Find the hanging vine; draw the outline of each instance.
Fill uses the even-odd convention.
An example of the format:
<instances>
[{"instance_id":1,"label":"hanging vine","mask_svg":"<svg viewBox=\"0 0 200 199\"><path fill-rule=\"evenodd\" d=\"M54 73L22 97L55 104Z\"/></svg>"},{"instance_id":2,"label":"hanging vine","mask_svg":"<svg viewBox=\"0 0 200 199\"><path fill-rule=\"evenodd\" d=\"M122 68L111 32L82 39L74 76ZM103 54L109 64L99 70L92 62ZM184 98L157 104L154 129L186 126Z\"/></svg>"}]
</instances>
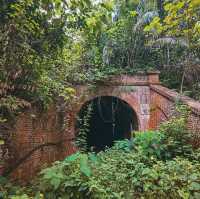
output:
<instances>
[{"instance_id":1,"label":"hanging vine","mask_svg":"<svg viewBox=\"0 0 200 199\"><path fill-rule=\"evenodd\" d=\"M78 120L80 127L78 133L77 140L76 138L75 144L79 149L82 152L87 152L88 150L88 146L87 139L89 131L90 124L89 123L93 110L93 103L90 103L87 108L86 113L87 114L84 114L83 118L78 118Z\"/></svg>"}]
</instances>

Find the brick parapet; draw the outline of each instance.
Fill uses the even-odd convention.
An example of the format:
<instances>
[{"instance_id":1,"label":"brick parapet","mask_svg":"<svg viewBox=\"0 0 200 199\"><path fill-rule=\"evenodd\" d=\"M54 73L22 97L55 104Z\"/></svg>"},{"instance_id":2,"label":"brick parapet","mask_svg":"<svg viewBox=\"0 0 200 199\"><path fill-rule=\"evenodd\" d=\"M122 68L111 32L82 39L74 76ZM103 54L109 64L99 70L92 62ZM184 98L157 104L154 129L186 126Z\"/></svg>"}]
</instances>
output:
<instances>
[{"instance_id":1,"label":"brick parapet","mask_svg":"<svg viewBox=\"0 0 200 199\"><path fill-rule=\"evenodd\" d=\"M117 86L147 86L151 84L156 84L154 85L160 84L159 77L159 72L155 71L153 72L139 72L133 75L122 75L111 77L102 81L97 82L98 86L100 85Z\"/></svg>"},{"instance_id":2,"label":"brick parapet","mask_svg":"<svg viewBox=\"0 0 200 199\"><path fill-rule=\"evenodd\" d=\"M180 94L175 91L172 90L167 88L160 85L150 85L150 89L158 93L169 100L173 102L180 101L189 106L194 114L196 114L200 116L200 102L191 98Z\"/></svg>"},{"instance_id":3,"label":"brick parapet","mask_svg":"<svg viewBox=\"0 0 200 199\"><path fill-rule=\"evenodd\" d=\"M188 129L190 130L193 137L193 146L195 147L199 147L200 145L200 102L186 96L180 95L180 94L165 87L158 85L152 85L150 86L151 92L151 107L152 105L155 109L151 112L150 127L152 129L158 128L160 124L164 121L169 119L173 110L175 107L175 103L177 100L187 105L191 108L191 113L188 118Z\"/></svg>"}]
</instances>

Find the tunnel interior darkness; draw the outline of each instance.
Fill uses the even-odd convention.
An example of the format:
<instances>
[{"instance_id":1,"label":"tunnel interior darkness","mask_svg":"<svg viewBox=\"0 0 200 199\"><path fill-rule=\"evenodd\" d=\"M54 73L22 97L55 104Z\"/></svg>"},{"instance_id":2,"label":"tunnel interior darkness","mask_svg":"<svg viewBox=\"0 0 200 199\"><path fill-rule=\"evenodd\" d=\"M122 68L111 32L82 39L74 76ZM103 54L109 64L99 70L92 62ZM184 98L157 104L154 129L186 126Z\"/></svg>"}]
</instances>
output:
<instances>
[{"instance_id":1,"label":"tunnel interior darkness","mask_svg":"<svg viewBox=\"0 0 200 199\"><path fill-rule=\"evenodd\" d=\"M88 120L87 134L87 140L88 150L92 149L96 152L103 150L107 147L111 147L115 141L125 139L129 139L131 136L131 132L138 129L138 122L136 114L129 104L122 100L116 97L108 96L102 96L94 99L84 104L79 112L76 127L77 132L77 136L79 136L80 129L84 129L84 121Z\"/></svg>"}]
</instances>

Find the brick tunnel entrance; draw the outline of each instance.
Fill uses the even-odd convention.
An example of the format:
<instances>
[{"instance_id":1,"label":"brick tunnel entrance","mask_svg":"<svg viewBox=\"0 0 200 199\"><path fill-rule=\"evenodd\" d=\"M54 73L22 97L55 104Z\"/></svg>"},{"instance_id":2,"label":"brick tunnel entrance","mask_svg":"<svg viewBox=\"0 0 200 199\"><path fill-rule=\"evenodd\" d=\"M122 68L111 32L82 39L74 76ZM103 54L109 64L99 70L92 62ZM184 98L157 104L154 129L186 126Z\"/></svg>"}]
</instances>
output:
<instances>
[{"instance_id":1,"label":"brick tunnel entrance","mask_svg":"<svg viewBox=\"0 0 200 199\"><path fill-rule=\"evenodd\" d=\"M177 99L187 105L191 108L191 113L188 119L188 126L194 137L194 147L200 147L200 103L177 93L161 85L159 81L159 76L157 72L149 72L136 74L132 76L124 75L111 78L108 82L103 82L96 85L96 89L92 89L85 85L77 85L75 103L70 106L70 110L64 110L66 104L60 103L50 106L48 110L42 113L34 109L31 109L23 113L16 118L16 123L14 127L10 132L12 134L7 134L7 129L3 135L7 144L0 146L0 151L3 151L3 157L0 153L0 160L6 161L3 169L10 172L13 179L20 180L24 182L28 182L35 177L38 172L44 165L48 165L57 160L61 160L77 151L77 147L74 145L74 141L78 136L78 132L83 126L82 122L77 122L78 114L82 121L87 112L87 107L90 105L92 109L88 122L89 125L87 133L87 138L88 148L94 147L97 152L113 145L114 141L130 137L132 130L144 131L157 129L162 122L171 116L171 110L174 110ZM13 135L11 140L7 139L6 135Z\"/></svg>"},{"instance_id":2,"label":"brick tunnel entrance","mask_svg":"<svg viewBox=\"0 0 200 199\"><path fill-rule=\"evenodd\" d=\"M131 136L131 132L138 129L138 122L137 117L135 111L131 108L129 104L119 98L110 96L102 96L94 99L84 104L79 112L76 127L78 134L84 131L87 136L87 140L88 150L92 148L96 152L103 150L107 147L111 147L115 141L125 139L129 139Z\"/></svg>"}]
</instances>

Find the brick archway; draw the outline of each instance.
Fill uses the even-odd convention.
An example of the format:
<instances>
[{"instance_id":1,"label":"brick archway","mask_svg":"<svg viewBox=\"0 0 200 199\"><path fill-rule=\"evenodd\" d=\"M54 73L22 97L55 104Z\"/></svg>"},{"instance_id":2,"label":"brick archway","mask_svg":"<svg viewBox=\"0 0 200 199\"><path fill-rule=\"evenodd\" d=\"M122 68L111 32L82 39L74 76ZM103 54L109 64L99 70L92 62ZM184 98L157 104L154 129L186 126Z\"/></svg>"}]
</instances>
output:
<instances>
[{"instance_id":1,"label":"brick archway","mask_svg":"<svg viewBox=\"0 0 200 199\"><path fill-rule=\"evenodd\" d=\"M23 113L17 118L15 126L11 132L13 136L11 140L5 146L8 152L6 157L2 157L5 159L5 170L10 171L10 175L14 178L24 181L28 181L34 177L37 172L41 169L44 164L49 164L57 160L61 160L67 156L73 153L77 150L74 145L76 117L82 106L88 101L100 96L111 96L119 98L129 104L136 114L138 119L139 129L141 131L145 131L151 129L157 129L162 121L165 120L170 119L171 111L175 106L175 103L177 99L191 108L191 113L188 119L188 126L193 133L194 141L194 146L200 146L200 103L188 97L181 95L174 91L162 86L159 81L159 72L148 72L131 75L123 75L111 78L106 81L97 83L95 89L91 89L88 85L76 85L76 102L72 104L71 109L65 109L65 103L63 106L62 101L57 104L52 104L48 111L38 114L37 111L33 108ZM65 125L67 120L69 125Z\"/></svg>"},{"instance_id":2,"label":"brick archway","mask_svg":"<svg viewBox=\"0 0 200 199\"><path fill-rule=\"evenodd\" d=\"M74 114L74 118L71 120L75 120L75 118L84 103L95 98L99 96L111 96L119 98L129 104L136 114L138 119L138 125L140 131L146 131L149 127L150 111L150 89L149 84L159 84L158 73L150 73L146 74L142 73L134 76L121 76L112 78L107 81L103 82L99 82L95 89L91 90L87 87L89 86L80 85L76 87L76 90L78 102L75 106L73 110ZM74 130L72 126L72 131Z\"/></svg>"}]
</instances>

